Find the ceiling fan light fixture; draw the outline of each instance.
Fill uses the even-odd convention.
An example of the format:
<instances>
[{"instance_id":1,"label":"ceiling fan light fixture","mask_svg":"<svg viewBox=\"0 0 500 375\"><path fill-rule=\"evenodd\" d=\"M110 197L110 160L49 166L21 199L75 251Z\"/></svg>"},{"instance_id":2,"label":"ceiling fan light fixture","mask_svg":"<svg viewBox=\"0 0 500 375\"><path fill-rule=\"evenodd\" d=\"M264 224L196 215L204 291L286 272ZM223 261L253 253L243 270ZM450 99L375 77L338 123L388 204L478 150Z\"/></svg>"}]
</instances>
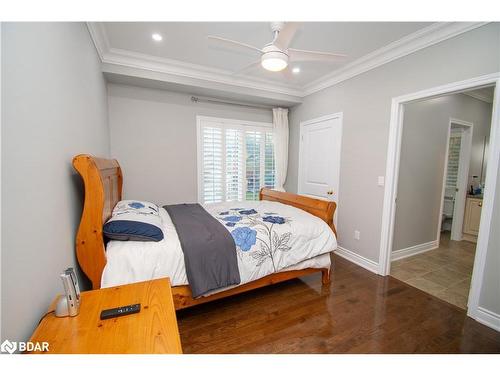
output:
<instances>
[{"instance_id":1,"label":"ceiling fan light fixture","mask_svg":"<svg viewBox=\"0 0 500 375\"><path fill-rule=\"evenodd\" d=\"M278 51L271 51L263 54L261 58L261 64L264 69L271 71L276 72L280 71L284 69L288 66L288 56L284 52Z\"/></svg>"},{"instance_id":2,"label":"ceiling fan light fixture","mask_svg":"<svg viewBox=\"0 0 500 375\"><path fill-rule=\"evenodd\" d=\"M299 22L271 22L271 29L273 36L272 41L261 48L245 43L217 36L209 35L208 39L231 46L235 46L242 47L260 54L260 60L255 60L243 70L245 70L260 63L263 68L269 71L276 72L280 72L287 68L290 62L294 64L299 62L313 61L322 62L334 62L341 58L346 57L346 55L337 53L308 50L295 49L290 47L300 24ZM300 74L300 67L296 66L287 70L287 77L289 77L288 73L296 74Z\"/></svg>"}]
</instances>

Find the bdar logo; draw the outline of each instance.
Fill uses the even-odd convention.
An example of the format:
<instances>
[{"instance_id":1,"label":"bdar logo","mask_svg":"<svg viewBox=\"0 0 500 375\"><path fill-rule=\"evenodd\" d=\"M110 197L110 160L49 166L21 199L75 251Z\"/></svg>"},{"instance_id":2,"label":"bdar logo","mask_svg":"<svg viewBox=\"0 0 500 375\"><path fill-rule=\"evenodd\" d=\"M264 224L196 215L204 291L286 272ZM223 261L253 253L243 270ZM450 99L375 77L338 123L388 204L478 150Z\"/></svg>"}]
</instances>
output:
<instances>
[{"instance_id":1,"label":"bdar logo","mask_svg":"<svg viewBox=\"0 0 500 375\"><path fill-rule=\"evenodd\" d=\"M2 352L7 352L11 354L12 354L16 351L17 347L17 343L15 342L10 342L9 340L5 340L0 346L1 353Z\"/></svg>"}]
</instances>

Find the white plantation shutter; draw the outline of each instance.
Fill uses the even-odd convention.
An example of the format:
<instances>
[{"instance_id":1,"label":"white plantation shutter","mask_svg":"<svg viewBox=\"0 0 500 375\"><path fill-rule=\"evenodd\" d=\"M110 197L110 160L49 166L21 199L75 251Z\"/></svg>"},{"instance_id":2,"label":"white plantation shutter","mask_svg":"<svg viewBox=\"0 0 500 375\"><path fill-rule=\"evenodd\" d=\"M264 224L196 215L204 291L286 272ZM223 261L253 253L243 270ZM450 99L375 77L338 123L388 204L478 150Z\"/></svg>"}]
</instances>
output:
<instances>
[{"instance_id":1,"label":"white plantation shutter","mask_svg":"<svg viewBox=\"0 0 500 375\"><path fill-rule=\"evenodd\" d=\"M237 129L226 129L226 148L225 152L226 164L226 201L239 201L243 200L243 158L244 154L243 145L243 139L242 132Z\"/></svg>"},{"instance_id":2,"label":"white plantation shutter","mask_svg":"<svg viewBox=\"0 0 500 375\"><path fill-rule=\"evenodd\" d=\"M208 120L204 118L199 120L198 131L199 141L198 145L199 179L199 198L202 203L210 203L226 201L258 200L260 188L264 187L275 188L275 168L273 135L271 126L255 126L240 123L236 121L220 120Z\"/></svg>"},{"instance_id":3,"label":"white plantation shutter","mask_svg":"<svg viewBox=\"0 0 500 375\"><path fill-rule=\"evenodd\" d=\"M447 188L457 188L458 172L462 134L459 132L450 134L449 143L449 148L447 169L446 184Z\"/></svg>"},{"instance_id":4,"label":"white plantation shutter","mask_svg":"<svg viewBox=\"0 0 500 375\"><path fill-rule=\"evenodd\" d=\"M202 171L203 191L204 203L210 203L222 201L223 195L223 148L223 129L215 126L207 126L202 128Z\"/></svg>"},{"instance_id":5,"label":"white plantation shutter","mask_svg":"<svg viewBox=\"0 0 500 375\"><path fill-rule=\"evenodd\" d=\"M273 133L269 132L266 132L265 137L265 144L264 177L264 186L268 188L275 188L275 159L273 137Z\"/></svg>"},{"instance_id":6,"label":"white plantation shutter","mask_svg":"<svg viewBox=\"0 0 500 375\"><path fill-rule=\"evenodd\" d=\"M258 200L259 192L261 185L261 162L262 158L261 153L262 137L262 133L258 131L245 131L246 157L246 200Z\"/></svg>"}]
</instances>

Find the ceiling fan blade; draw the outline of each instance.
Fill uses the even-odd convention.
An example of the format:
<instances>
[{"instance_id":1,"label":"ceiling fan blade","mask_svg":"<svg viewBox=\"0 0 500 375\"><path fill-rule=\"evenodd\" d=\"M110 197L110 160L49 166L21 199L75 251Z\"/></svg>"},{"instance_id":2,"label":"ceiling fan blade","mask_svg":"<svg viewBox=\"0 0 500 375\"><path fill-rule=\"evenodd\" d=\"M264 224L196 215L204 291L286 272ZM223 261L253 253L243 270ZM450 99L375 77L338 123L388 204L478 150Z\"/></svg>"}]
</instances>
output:
<instances>
[{"instance_id":1,"label":"ceiling fan blade","mask_svg":"<svg viewBox=\"0 0 500 375\"><path fill-rule=\"evenodd\" d=\"M284 78L290 81L291 79L292 81L295 77L291 71L291 69L289 65L288 67L280 72L283 78Z\"/></svg>"},{"instance_id":2,"label":"ceiling fan blade","mask_svg":"<svg viewBox=\"0 0 500 375\"><path fill-rule=\"evenodd\" d=\"M206 37L209 39L225 45L229 47L235 47L237 46L242 47L253 50L257 52L262 53L260 49L254 46L244 43L224 38L210 35Z\"/></svg>"},{"instance_id":3,"label":"ceiling fan blade","mask_svg":"<svg viewBox=\"0 0 500 375\"><path fill-rule=\"evenodd\" d=\"M288 54L291 61L317 61L334 62L346 57L347 55L343 54L326 52L304 50L289 48L288 50Z\"/></svg>"},{"instance_id":4,"label":"ceiling fan blade","mask_svg":"<svg viewBox=\"0 0 500 375\"><path fill-rule=\"evenodd\" d=\"M241 75L245 73L247 73L251 71L257 67L260 66L261 62L262 61L259 60L255 61L232 73L232 75Z\"/></svg>"},{"instance_id":5,"label":"ceiling fan blade","mask_svg":"<svg viewBox=\"0 0 500 375\"><path fill-rule=\"evenodd\" d=\"M290 44L296 33L300 25L300 22L286 22L283 27L279 32L278 37L274 40L273 44L282 50L286 50Z\"/></svg>"}]
</instances>

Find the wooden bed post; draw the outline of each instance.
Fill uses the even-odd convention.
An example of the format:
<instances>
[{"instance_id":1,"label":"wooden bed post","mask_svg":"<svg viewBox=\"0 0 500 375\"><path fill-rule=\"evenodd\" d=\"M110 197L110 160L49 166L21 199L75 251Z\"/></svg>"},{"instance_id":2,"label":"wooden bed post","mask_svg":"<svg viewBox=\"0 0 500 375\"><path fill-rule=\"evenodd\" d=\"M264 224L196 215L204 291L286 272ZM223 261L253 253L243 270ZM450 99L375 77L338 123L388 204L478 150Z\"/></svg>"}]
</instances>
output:
<instances>
[{"instance_id":1,"label":"wooden bed post","mask_svg":"<svg viewBox=\"0 0 500 375\"><path fill-rule=\"evenodd\" d=\"M323 285L327 285L330 284L330 270L328 269L322 269L322 283Z\"/></svg>"}]
</instances>

